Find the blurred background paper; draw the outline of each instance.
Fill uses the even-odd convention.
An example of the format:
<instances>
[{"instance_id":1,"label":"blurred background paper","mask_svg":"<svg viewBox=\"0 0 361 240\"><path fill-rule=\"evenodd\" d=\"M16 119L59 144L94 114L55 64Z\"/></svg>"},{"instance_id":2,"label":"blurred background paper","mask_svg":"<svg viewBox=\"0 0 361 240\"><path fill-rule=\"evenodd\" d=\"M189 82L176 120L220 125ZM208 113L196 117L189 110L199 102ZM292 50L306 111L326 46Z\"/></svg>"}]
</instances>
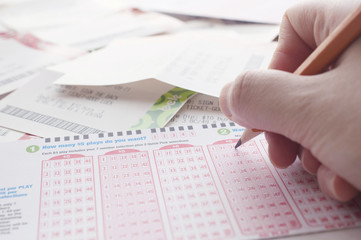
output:
<instances>
[{"instance_id":1,"label":"blurred background paper","mask_svg":"<svg viewBox=\"0 0 361 240\"><path fill-rule=\"evenodd\" d=\"M126 5L120 1L110 0L35 0L31 1L21 2L17 4L6 5L0 8L0 22L10 28L19 31L29 31L42 28L51 27L58 27L62 25L85 21L109 15L126 8Z\"/></svg>"},{"instance_id":2,"label":"blurred background paper","mask_svg":"<svg viewBox=\"0 0 361 240\"><path fill-rule=\"evenodd\" d=\"M6 39L0 38L0 53L1 51L0 60L0 95L4 94L13 90L22 85L26 82L32 77L41 69L50 65L58 63L65 61L65 57L60 56L50 53L25 46L25 45L14 39Z\"/></svg>"},{"instance_id":3,"label":"blurred background paper","mask_svg":"<svg viewBox=\"0 0 361 240\"><path fill-rule=\"evenodd\" d=\"M281 20L284 12L289 6L305 0L126 0L129 4L135 7L139 7L140 9L171 13L188 15L215 18L226 19L253 22L279 24Z\"/></svg>"},{"instance_id":4,"label":"blurred background paper","mask_svg":"<svg viewBox=\"0 0 361 240\"><path fill-rule=\"evenodd\" d=\"M268 43L274 40L278 35L279 29L279 25L264 24L250 23L243 23L241 24L237 21L214 19L201 18L189 17L186 18L182 17L180 18L184 23L181 28L176 29L171 33L193 30L214 30L233 31L238 33L241 41L252 43Z\"/></svg>"},{"instance_id":5,"label":"blurred background paper","mask_svg":"<svg viewBox=\"0 0 361 240\"><path fill-rule=\"evenodd\" d=\"M95 19L90 19L88 20L53 28L46 28L32 31L32 34L43 40L59 44L68 45L86 50L90 50L106 46L112 39L119 37L137 37L157 34L180 28L183 24L180 20L166 15L155 13L148 13L136 12L129 10L124 10L110 15Z\"/></svg>"},{"instance_id":6,"label":"blurred background paper","mask_svg":"<svg viewBox=\"0 0 361 240\"><path fill-rule=\"evenodd\" d=\"M33 0L0 0L0 7L3 6L8 5L21 3L26 2L35 1Z\"/></svg>"},{"instance_id":7,"label":"blurred background paper","mask_svg":"<svg viewBox=\"0 0 361 240\"><path fill-rule=\"evenodd\" d=\"M165 82L169 84L190 90L214 96L219 96L219 91L224 84L235 79L242 70L263 68L267 67L274 49L274 45L269 43L253 45L243 43L237 33L229 31L192 31L178 34L135 39L118 40L107 47L94 53L54 67L49 69L65 74L56 81L57 84L72 85L109 85L122 84L152 78Z\"/></svg>"},{"instance_id":8,"label":"blurred background paper","mask_svg":"<svg viewBox=\"0 0 361 240\"><path fill-rule=\"evenodd\" d=\"M0 34L3 34L9 30L0 24Z\"/></svg>"}]
</instances>

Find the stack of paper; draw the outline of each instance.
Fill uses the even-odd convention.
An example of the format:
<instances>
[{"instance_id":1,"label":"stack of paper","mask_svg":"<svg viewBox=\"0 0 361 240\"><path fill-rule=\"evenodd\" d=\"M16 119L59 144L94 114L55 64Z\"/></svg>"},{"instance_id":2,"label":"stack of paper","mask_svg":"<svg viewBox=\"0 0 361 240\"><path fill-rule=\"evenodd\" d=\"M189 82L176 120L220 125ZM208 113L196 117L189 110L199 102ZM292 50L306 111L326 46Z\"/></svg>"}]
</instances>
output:
<instances>
[{"instance_id":1,"label":"stack of paper","mask_svg":"<svg viewBox=\"0 0 361 240\"><path fill-rule=\"evenodd\" d=\"M152 106L162 94L168 92L173 86L156 81L138 82L124 86L97 87L65 86L53 85L53 81L59 77L59 74L52 72L43 72L28 84L11 95L2 101L0 125L21 131L44 137L57 135L84 134L113 131L122 127L129 128L139 120Z\"/></svg>"},{"instance_id":2,"label":"stack of paper","mask_svg":"<svg viewBox=\"0 0 361 240\"><path fill-rule=\"evenodd\" d=\"M57 135L63 135L73 133L82 134L111 131L121 128L127 129L132 128L160 127L164 126L194 92L201 92L211 95L219 95L218 91L226 82L234 79L239 72L247 68L257 68L267 65L273 48L265 49L244 47L235 33L222 31L208 32L198 31L169 36L164 36L139 39L119 40L108 47L54 68L59 73L53 71L45 72L34 79L30 83L2 101L0 105L0 124L9 128L23 131L40 136ZM191 90L183 93L171 91L176 86ZM164 93L164 106L158 101ZM54 81L65 85L53 85ZM28 101L21 101L25 96ZM137 56L134 52L143 53Z\"/></svg>"},{"instance_id":3,"label":"stack of paper","mask_svg":"<svg viewBox=\"0 0 361 240\"><path fill-rule=\"evenodd\" d=\"M250 1L218 0L181 1L177 0L128 0L127 4L117 0L0 0L0 143L1 160L0 165L0 239L258 239L282 237L361 226L361 198L345 203L338 203L325 196L318 187L316 178L305 172L299 162L286 169L276 169L268 159L266 142L263 135L235 150L234 146L244 129L229 121L221 112L218 99L221 88L244 70L267 68L275 47L271 42L275 37L285 7L303 0ZM361 227L345 237L340 237L345 231L331 232L333 238L359 239ZM312 235L306 239L328 239L328 235ZM163 13L145 12L131 7L156 10Z\"/></svg>"}]
</instances>

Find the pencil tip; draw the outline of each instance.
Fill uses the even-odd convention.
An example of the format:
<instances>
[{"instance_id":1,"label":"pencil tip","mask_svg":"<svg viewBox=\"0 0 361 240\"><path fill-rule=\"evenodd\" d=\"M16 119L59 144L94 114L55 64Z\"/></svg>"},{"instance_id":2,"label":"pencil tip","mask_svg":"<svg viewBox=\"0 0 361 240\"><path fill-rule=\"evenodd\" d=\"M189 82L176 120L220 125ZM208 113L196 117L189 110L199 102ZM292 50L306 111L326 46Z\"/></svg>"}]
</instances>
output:
<instances>
[{"instance_id":1,"label":"pencil tip","mask_svg":"<svg viewBox=\"0 0 361 240\"><path fill-rule=\"evenodd\" d=\"M242 143L242 139L240 138L235 146L235 150L236 149L240 146L241 146Z\"/></svg>"}]
</instances>

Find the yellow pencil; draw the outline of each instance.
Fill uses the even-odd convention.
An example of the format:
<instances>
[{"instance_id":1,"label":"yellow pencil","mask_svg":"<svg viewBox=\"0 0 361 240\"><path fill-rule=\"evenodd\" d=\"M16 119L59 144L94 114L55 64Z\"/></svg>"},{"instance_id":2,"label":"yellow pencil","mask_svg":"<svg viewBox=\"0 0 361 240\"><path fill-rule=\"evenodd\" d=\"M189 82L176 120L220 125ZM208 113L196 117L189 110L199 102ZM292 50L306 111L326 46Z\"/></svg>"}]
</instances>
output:
<instances>
[{"instance_id":1,"label":"yellow pencil","mask_svg":"<svg viewBox=\"0 0 361 240\"><path fill-rule=\"evenodd\" d=\"M299 75L311 75L318 74L333 62L342 52L351 43L361 34L361 3L357 8L340 23L335 29L308 57L295 71L294 74ZM260 134L263 131L252 129L246 129L243 133L241 137L235 146L235 148L248 141Z\"/></svg>"}]
</instances>

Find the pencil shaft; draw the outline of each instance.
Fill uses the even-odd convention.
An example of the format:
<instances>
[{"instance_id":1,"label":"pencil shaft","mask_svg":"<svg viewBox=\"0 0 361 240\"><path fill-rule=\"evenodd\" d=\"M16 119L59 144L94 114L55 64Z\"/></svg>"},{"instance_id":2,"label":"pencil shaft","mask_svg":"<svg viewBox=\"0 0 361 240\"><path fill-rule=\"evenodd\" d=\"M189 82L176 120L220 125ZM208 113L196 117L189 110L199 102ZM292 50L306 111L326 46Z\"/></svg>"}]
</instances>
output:
<instances>
[{"instance_id":1,"label":"pencil shaft","mask_svg":"<svg viewBox=\"0 0 361 240\"><path fill-rule=\"evenodd\" d=\"M245 129L245 130L242 135L239 142L240 142L240 144L238 143L235 148L236 148L242 144L243 144L248 141L252 139L262 133L262 131L251 129Z\"/></svg>"},{"instance_id":2,"label":"pencil shaft","mask_svg":"<svg viewBox=\"0 0 361 240\"><path fill-rule=\"evenodd\" d=\"M344 19L326 39L321 43L295 71L294 74L299 75L312 75L317 74L321 72L335 60L350 43L356 39L361 33L361 5L359 5L357 9Z\"/></svg>"}]
</instances>

